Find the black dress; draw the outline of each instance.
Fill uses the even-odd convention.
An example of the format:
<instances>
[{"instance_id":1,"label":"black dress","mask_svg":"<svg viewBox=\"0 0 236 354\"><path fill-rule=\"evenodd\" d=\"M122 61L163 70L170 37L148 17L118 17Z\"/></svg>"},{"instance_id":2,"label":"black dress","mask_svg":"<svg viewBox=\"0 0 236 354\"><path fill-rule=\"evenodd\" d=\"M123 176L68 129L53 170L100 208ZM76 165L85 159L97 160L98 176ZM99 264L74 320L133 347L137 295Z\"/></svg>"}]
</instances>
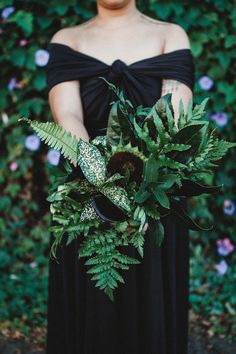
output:
<instances>
[{"instance_id":1,"label":"black dress","mask_svg":"<svg viewBox=\"0 0 236 354\"><path fill-rule=\"evenodd\" d=\"M90 280L90 275L86 273L88 267L84 265L85 258L77 259L77 250L82 239L74 240L69 246L65 246L65 236L62 246L57 253L60 263L50 259L49 264L47 354L187 354L188 322L189 240L188 230L182 225L178 225L169 217L164 218L165 238L161 248L153 246L147 236L144 247L144 258L140 264L131 266L129 270L124 272L125 284L121 284L115 291L115 302L111 301L103 291L95 287L95 282ZM58 43L50 43L48 48L50 56L47 68L47 83L48 91L59 82L79 79L80 83L80 92L83 108L85 126L91 138L105 133L110 106L110 102L117 98L104 81L98 77L103 76L124 90L125 97L132 101L134 106L141 104L145 107L154 105L161 94L161 82L163 78L177 80L185 84L193 90L194 82L194 62L190 49L181 49L137 61L129 65L118 59L109 65L91 56L75 50L66 45ZM136 257L138 252L132 247L126 245L126 254Z\"/></svg>"}]
</instances>

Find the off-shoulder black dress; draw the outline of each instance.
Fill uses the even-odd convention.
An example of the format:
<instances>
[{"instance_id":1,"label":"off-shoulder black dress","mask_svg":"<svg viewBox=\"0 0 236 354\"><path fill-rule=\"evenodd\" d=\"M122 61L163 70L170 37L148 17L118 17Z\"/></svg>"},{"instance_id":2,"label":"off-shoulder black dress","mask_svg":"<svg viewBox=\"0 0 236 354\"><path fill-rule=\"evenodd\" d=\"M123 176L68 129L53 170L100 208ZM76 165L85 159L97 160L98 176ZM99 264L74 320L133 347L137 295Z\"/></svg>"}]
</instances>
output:
<instances>
[{"instance_id":1,"label":"off-shoulder black dress","mask_svg":"<svg viewBox=\"0 0 236 354\"><path fill-rule=\"evenodd\" d=\"M188 320L189 243L188 230L182 225L178 225L168 216L164 222L166 236L160 248L153 246L147 236L144 247L144 258L141 264L131 266L129 271L124 272L125 284L121 284L115 293L115 302L111 301L102 291L97 288L86 272L88 268L84 264L85 258L77 259L77 252L81 239L74 240L68 247L64 244L57 252L60 264L50 259L49 264L47 354L187 354ZM137 61L129 65L118 59L109 65L94 57L77 51L66 45L54 42L49 44L48 48L50 55L46 70L48 91L55 85L63 81L80 80L80 92L83 108L85 126L91 138L105 133L110 107L109 103L116 99L113 91L109 90L106 83L98 76L103 76L123 89L125 95L134 105L153 106L160 96L162 79L173 79L185 84L193 91L194 83L194 63L191 51L187 48L176 50ZM127 255L137 256L136 249L127 246Z\"/></svg>"}]
</instances>

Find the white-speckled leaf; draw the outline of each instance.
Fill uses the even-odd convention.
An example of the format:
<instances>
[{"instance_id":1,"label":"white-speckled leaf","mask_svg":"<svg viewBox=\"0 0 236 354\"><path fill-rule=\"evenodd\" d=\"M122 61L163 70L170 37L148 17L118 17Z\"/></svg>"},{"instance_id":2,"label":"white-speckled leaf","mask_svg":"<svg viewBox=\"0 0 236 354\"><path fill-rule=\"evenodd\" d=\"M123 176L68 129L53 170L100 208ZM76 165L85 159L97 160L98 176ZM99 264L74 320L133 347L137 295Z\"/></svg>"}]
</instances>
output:
<instances>
[{"instance_id":1,"label":"white-speckled leaf","mask_svg":"<svg viewBox=\"0 0 236 354\"><path fill-rule=\"evenodd\" d=\"M84 141L81 139L79 142L78 147L79 151L78 164L79 164L84 175L90 183L98 187L102 185L105 181L106 177L106 166L105 161L103 157L97 147L89 143Z\"/></svg>"},{"instance_id":2,"label":"white-speckled leaf","mask_svg":"<svg viewBox=\"0 0 236 354\"><path fill-rule=\"evenodd\" d=\"M124 210L128 212L130 212L130 201L128 197L127 193L124 188L117 186L109 186L101 188L100 192L104 194L112 203Z\"/></svg>"},{"instance_id":3,"label":"white-speckled leaf","mask_svg":"<svg viewBox=\"0 0 236 354\"><path fill-rule=\"evenodd\" d=\"M79 221L87 221L91 220L98 219L98 216L95 210L92 205L92 198L90 198L85 204L85 205L81 213Z\"/></svg>"},{"instance_id":4,"label":"white-speckled leaf","mask_svg":"<svg viewBox=\"0 0 236 354\"><path fill-rule=\"evenodd\" d=\"M91 145L92 144L96 146L100 144L105 147L106 147L107 143L107 139L106 135L100 135L96 137L91 141Z\"/></svg>"}]
</instances>

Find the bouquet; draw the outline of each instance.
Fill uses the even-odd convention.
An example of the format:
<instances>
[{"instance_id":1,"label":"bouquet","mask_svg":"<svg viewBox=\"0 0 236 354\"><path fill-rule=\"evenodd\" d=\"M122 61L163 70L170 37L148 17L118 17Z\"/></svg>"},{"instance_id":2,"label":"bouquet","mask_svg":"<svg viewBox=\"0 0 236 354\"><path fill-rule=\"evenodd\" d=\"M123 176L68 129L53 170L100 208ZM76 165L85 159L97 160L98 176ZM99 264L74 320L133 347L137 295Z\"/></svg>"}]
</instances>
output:
<instances>
[{"instance_id":1,"label":"bouquet","mask_svg":"<svg viewBox=\"0 0 236 354\"><path fill-rule=\"evenodd\" d=\"M236 143L227 142L217 137L214 130L210 131L208 127L208 121L204 119L207 98L194 106L190 100L186 114L180 99L178 120L175 124L170 94L160 97L153 107L145 107L141 105L135 108L129 100L124 97L124 92L104 78L100 77L116 95L117 100L112 102L105 135L97 136L89 142L79 139L54 122L43 123L23 117L17 121L26 121L47 145L60 151L64 158L63 167L59 170L46 200L50 202L50 211L55 225L51 225L50 230L53 234L54 240L49 255L56 259L56 251L66 232L66 246L79 236L83 238L78 251L78 257L86 257L85 264L89 267L87 273L91 275L91 280L96 281L95 286L104 291L113 302L114 300L114 290L121 283L125 283L122 274L123 270L128 270L129 266L142 262L145 237L151 237L154 246L161 246L164 236L163 217L169 215L186 224L189 229L198 230L210 230L197 224L182 206L181 202L184 198L199 195L203 193L217 193L222 189L222 185L213 186L205 183L213 173L216 164ZM131 257L121 250L129 244L137 250L137 258ZM72 164L77 162L77 168Z\"/></svg>"}]
</instances>

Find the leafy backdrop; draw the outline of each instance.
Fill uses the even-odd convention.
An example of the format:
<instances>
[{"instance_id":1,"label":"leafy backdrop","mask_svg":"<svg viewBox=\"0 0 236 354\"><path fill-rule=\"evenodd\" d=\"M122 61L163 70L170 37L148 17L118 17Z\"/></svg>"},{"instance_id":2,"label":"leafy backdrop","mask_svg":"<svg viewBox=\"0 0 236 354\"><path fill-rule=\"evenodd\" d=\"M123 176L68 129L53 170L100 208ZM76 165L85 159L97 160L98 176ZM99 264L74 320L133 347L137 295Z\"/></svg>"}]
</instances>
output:
<instances>
[{"instance_id":1,"label":"leafy backdrop","mask_svg":"<svg viewBox=\"0 0 236 354\"><path fill-rule=\"evenodd\" d=\"M1 276L0 299L0 330L18 328L26 334L32 326L45 326L46 322L49 237L48 228L50 221L49 210L46 198L54 168L60 157L58 152L48 148L25 126L16 122L19 117L25 116L42 121L52 120L49 110L46 91L45 67L48 60L47 46L51 37L58 29L84 22L94 16L96 9L95 1L89 0L78 1L74 0L60 1L56 0L26 1L0 0L1 91L0 98L0 182L1 189L0 208L0 268ZM190 302L196 318L203 318L201 324L209 335L236 337L236 325L233 320L236 314L236 260L235 247L236 241L235 182L234 178L236 170L235 150L227 154L214 178L216 184L224 183L224 191L216 197L205 197L191 199L189 205L193 216L198 218L200 223L214 224L214 230L206 233L191 233L191 291ZM185 29L190 37L192 52L195 58L196 76L194 102L199 103L206 95L210 97L207 115L211 125L221 137L231 141L236 140L235 132L236 94L236 58L235 50L236 10L232 0L172 1L137 1L138 7L146 14L154 18L177 23Z\"/></svg>"}]
</instances>

